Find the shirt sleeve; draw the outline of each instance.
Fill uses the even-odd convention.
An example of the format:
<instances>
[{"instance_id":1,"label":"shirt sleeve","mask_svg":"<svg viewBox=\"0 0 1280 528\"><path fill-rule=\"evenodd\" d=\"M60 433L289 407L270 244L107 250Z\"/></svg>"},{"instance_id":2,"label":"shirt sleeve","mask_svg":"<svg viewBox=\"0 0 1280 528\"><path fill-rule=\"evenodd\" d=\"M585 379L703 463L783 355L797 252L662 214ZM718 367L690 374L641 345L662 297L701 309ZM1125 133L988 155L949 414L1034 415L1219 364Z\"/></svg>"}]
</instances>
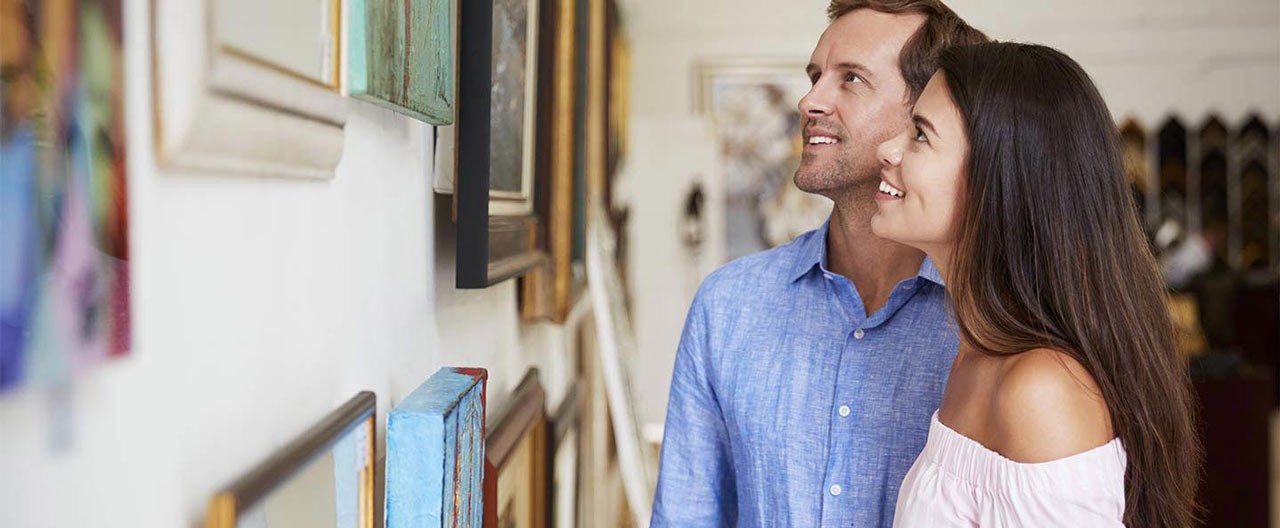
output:
<instances>
[{"instance_id":1,"label":"shirt sleeve","mask_svg":"<svg viewBox=\"0 0 1280 528\"><path fill-rule=\"evenodd\" d=\"M726 426L707 369L708 335L705 295L700 291L691 307L677 352L670 393L658 481L651 523L651 527L709 527L732 526L736 524L737 500Z\"/></svg>"}]
</instances>

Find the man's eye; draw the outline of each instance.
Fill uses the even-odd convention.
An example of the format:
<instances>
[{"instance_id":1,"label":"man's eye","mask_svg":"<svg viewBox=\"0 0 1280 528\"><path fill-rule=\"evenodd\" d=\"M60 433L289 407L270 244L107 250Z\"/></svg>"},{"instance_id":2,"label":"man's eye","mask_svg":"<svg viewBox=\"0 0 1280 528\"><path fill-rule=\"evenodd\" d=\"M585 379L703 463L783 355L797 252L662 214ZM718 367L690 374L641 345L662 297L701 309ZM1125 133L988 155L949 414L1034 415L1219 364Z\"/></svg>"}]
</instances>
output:
<instances>
[{"instance_id":1,"label":"man's eye","mask_svg":"<svg viewBox=\"0 0 1280 528\"><path fill-rule=\"evenodd\" d=\"M846 78L846 82L861 82L862 80L860 76L855 73L849 73Z\"/></svg>"},{"instance_id":2,"label":"man's eye","mask_svg":"<svg viewBox=\"0 0 1280 528\"><path fill-rule=\"evenodd\" d=\"M817 83L819 78L820 78L820 74L816 73L809 75L809 79L812 85Z\"/></svg>"}]
</instances>

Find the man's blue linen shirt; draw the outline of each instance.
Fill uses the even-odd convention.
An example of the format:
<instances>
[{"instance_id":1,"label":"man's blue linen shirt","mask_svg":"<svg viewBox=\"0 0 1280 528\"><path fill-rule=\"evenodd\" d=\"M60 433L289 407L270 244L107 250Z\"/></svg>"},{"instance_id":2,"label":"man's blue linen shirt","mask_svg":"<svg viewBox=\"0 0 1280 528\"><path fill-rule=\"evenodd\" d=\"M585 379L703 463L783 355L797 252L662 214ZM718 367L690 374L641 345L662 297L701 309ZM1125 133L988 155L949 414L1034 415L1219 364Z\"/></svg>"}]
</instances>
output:
<instances>
[{"instance_id":1,"label":"man's blue linen shirt","mask_svg":"<svg viewBox=\"0 0 1280 528\"><path fill-rule=\"evenodd\" d=\"M957 336L947 317L942 280L932 262L926 259L916 276L897 284L885 306L868 318L861 297L849 280L826 269L827 224L782 247L736 260L711 274L703 283L691 307L679 347L673 377L652 520L652 527L890 527L901 482L925 443L932 413L937 409L958 345Z\"/></svg>"}]
</instances>

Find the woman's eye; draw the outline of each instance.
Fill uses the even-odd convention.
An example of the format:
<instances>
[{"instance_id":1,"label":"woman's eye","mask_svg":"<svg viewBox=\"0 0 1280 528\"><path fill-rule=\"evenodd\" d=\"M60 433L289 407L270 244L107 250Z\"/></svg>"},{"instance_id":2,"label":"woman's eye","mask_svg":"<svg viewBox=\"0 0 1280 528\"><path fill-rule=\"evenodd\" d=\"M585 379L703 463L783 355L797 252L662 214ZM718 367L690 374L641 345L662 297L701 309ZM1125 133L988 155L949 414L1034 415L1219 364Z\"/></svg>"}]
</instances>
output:
<instances>
[{"instance_id":1,"label":"woman's eye","mask_svg":"<svg viewBox=\"0 0 1280 528\"><path fill-rule=\"evenodd\" d=\"M811 82L811 84L816 84L820 78L820 74L814 74L810 75L809 79Z\"/></svg>"},{"instance_id":2,"label":"woman's eye","mask_svg":"<svg viewBox=\"0 0 1280 528\"><path fill-rule=\"evenodd\" d=\"M916 126L915 129L916 133L915 137L915 141L920 142L927 143L927 138L925 134L919 126Z\"/></svg>"}]
</instances>

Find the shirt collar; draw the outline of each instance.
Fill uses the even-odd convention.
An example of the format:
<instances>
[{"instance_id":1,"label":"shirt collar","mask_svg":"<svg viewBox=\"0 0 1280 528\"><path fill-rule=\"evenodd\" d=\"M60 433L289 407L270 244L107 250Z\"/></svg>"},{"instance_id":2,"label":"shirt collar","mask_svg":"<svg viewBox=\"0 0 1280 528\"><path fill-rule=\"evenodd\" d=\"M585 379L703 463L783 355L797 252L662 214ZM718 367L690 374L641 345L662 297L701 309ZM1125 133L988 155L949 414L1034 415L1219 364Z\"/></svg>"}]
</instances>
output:
<instances>
[{"instance_id":1,"label":"shirt collar","mask_svg":"<svg viewBox=\"0 0 1280 528\"><path fill-rule=\"evenodd\" d=\"M801 239L798 254L791 275L792 282L800 279L816 267L826 272L826 241L829 229L829 218L815 231L805 238Z\"/></svg>"},{"instance_id":2,"label":"shirt collar","mask_svg":"<svg viewBox=\"0 0 1280 528\"><path fill-rule=\"evenodd\" d=\"M800 241L801 245L791 275L792 282L800 279L816 267L827 274L827 246L826 242L828 235L830 218L810 236ZM917 277L934 283L940 286L945 286L944 281L932 260L926 256L918 270Z\"/></svg>"}]
</instances>

